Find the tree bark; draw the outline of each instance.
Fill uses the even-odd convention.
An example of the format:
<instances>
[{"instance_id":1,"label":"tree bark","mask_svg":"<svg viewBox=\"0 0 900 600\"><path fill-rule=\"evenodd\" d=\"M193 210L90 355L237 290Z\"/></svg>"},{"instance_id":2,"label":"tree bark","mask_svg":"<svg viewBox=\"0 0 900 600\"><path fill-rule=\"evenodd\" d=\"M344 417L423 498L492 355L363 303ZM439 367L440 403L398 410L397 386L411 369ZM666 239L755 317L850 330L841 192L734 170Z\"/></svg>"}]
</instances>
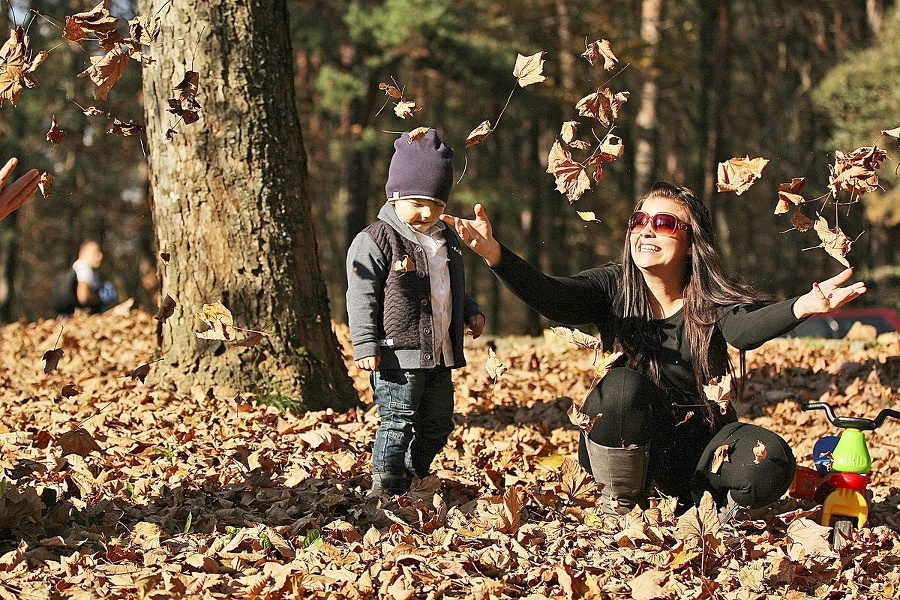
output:
<instances>
[{"instance_id":1,"label":"tree bark","mask_svg":"<svg viewBox=\"0 0 900 600\"><path fill-rule=\"evenodd\" d=\"M645 47L643 55L646 75L642 84L639 108L635 119L636 133L634 168L634 188L637 195L641 196L649 189L655 161L654 140L657 122L656 110L658 70L656 64L660 46L660 34L659 29L663 0L642 0L641 5L641 38Z\"/></svg>"},{"instance_id":2,"label":"tree bark","mask_svg":"<svg viewBox=\"0 0 900 600\"><path fill-rule=\"evenodd\" d=\"M333 331L325 287L322 281L306 183L306 161L296 103L286 0L225 1L185 5L158 0L140 0L141 15L160 15L163 34L151 51L157 63L145 68L143 82L154 224L159 252L170 253L169 263L160 262L162 297L171 296L179 306L160 328L161 376L180 385L221 386L295 397L308 409L345 409L359 404ZM236 326L268 333L259 346L246 348L195 337L203 322L196 317L203 304L219 301L232 312ZM198 99L202 106L199 122L184 124L168 113L168 99L178 97L175 87L188 71L200 73ZM170 143L165 140L169 128L177 129Z\"/></svg>"}]
</instances>

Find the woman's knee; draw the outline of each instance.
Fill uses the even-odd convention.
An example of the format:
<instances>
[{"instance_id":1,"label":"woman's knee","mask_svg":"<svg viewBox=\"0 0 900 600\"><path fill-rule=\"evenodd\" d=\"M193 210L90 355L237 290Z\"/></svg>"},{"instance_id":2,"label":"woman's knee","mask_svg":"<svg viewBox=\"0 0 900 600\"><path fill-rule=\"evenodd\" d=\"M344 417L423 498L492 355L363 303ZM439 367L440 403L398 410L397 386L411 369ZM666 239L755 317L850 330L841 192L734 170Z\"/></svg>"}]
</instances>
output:
<instances>
[{"instance_id":1,"label":"woman's knee","mask_svg":"<svg viewBox=\"0 0 900 600\"><path fill-rule=\"evenodd\" d=\"M645 376L632 369L625 367L618 367L610 370L606 375L589 393L581 410L590 417L596 417L590 436L591 440L603 445L617 447L633 444L644 444L649 441L650 433L651 404L659 393L654 384Z\"/></svg>"}]
</instances>

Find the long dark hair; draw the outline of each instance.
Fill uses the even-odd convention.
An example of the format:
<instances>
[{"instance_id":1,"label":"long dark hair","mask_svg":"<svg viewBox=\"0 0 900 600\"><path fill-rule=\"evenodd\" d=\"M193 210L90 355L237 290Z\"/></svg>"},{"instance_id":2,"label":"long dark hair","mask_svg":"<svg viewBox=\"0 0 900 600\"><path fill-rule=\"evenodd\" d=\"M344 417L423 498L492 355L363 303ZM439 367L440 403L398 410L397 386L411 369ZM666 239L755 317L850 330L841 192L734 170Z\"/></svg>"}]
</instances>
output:
<instances>
[{"instance_id":1,"label":"long dark hair","mask_svg":"<svg viewBox=\"0 0 900 600\"><path fill-rule=\"evenodd\" d=\"M705 403L702 388L713 379L734 371L724 338L715 334L717 321L733 306L748 303L767 303L771 301L749 285L725 274L720 256L715 245L712 220L709 210L688 188L675 186L665 182L655 183L637 204L634 210L639 210L645 201L652 197L669 198L679 203L685 210L691 238L683 285L684 306L683 311L685 333L690 347L698 394ZM649 323L653 318L649 292L641 272L632 259L630 233L626 233L623 255L621 283L615 305L617 314L622 318L623 331L620 339L633 367L643 362L649 367L648 375L659 385L661 375L659 363L654 351L659 342L654 339L656 333ZM742 352L741 357L739 397L742 391L745 368ZM715 407L707 406L710 412Z\"/></svg>"}]
</instances>

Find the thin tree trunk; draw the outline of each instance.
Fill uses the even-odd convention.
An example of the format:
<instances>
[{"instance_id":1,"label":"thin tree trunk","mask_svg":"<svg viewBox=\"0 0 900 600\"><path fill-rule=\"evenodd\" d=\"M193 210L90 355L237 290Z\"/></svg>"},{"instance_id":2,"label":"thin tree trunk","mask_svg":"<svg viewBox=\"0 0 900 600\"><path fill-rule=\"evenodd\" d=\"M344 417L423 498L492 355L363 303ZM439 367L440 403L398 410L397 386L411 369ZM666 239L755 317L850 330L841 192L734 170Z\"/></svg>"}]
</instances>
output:
<instances>
[{"instance_id":1,"label":"thin tree trunk","mask_svg":"<svg viewBox=\"0 0 900 600\"><path fill-rule=\"evenodd\" d=\"M305 407L345 409L359 403L346 371L331 322L306 190L306 161L295 101L286 0L260 0L251 4L234 0L186 5L158 0L141 0L141 14L161 16L163 37L153 49L157 64L145 68L143 81L154 217L158 249L171 255L169 262L160 264L163 296L170 295L179 307L161 327L161 362L156 375L187 385L222 386L298 397ZM202 304L219 301L233 313L236 326L268 332L261 345L249 348L196 338ZM200 75L198 99L203 108L199 122L179 125L171 142L165 143L166 132L177 120L165 111L187 69Z\"/></svg>"},{"instance_id":2,"label":"thin tree trunk","mask_svg":"<svg viewBox=\"0 0 900 600\"><path fill-rule=\"evenodd\" d=\"M645 78L642 85L639 106L635 121L636 129L634 168L634 188L637 195L641 195L646 192L651 184L655 160L654 142L657 120L656 111L658 70L656 65L660 46L660 34L659 29L663 0L641 0L641 38L644 45L644 61L647 66Z\"/></svg>"}]
</instances>

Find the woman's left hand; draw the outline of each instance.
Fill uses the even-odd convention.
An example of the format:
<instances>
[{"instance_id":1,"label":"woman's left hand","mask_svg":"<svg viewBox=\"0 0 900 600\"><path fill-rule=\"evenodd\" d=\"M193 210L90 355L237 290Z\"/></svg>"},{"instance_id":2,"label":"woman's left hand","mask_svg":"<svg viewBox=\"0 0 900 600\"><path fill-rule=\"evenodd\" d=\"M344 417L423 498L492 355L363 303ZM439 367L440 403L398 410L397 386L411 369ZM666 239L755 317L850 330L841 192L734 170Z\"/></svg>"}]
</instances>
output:
<instances>
[{"instance_id":1,"label":"woman's left hand","mask_svg":"<svg viewBox=\"0 0 900 600\"><path fill-rule=\"evenodd\" d=\"M797 318L804 318L813 314L826 313L843 305L866 293L867 289L865 282L858 282L842 287L853 275L853 268L847 268L835 276L820 283L814 283L812 290L800 297L794 305L794 313Z\"/></svg>"}]
</instances>

